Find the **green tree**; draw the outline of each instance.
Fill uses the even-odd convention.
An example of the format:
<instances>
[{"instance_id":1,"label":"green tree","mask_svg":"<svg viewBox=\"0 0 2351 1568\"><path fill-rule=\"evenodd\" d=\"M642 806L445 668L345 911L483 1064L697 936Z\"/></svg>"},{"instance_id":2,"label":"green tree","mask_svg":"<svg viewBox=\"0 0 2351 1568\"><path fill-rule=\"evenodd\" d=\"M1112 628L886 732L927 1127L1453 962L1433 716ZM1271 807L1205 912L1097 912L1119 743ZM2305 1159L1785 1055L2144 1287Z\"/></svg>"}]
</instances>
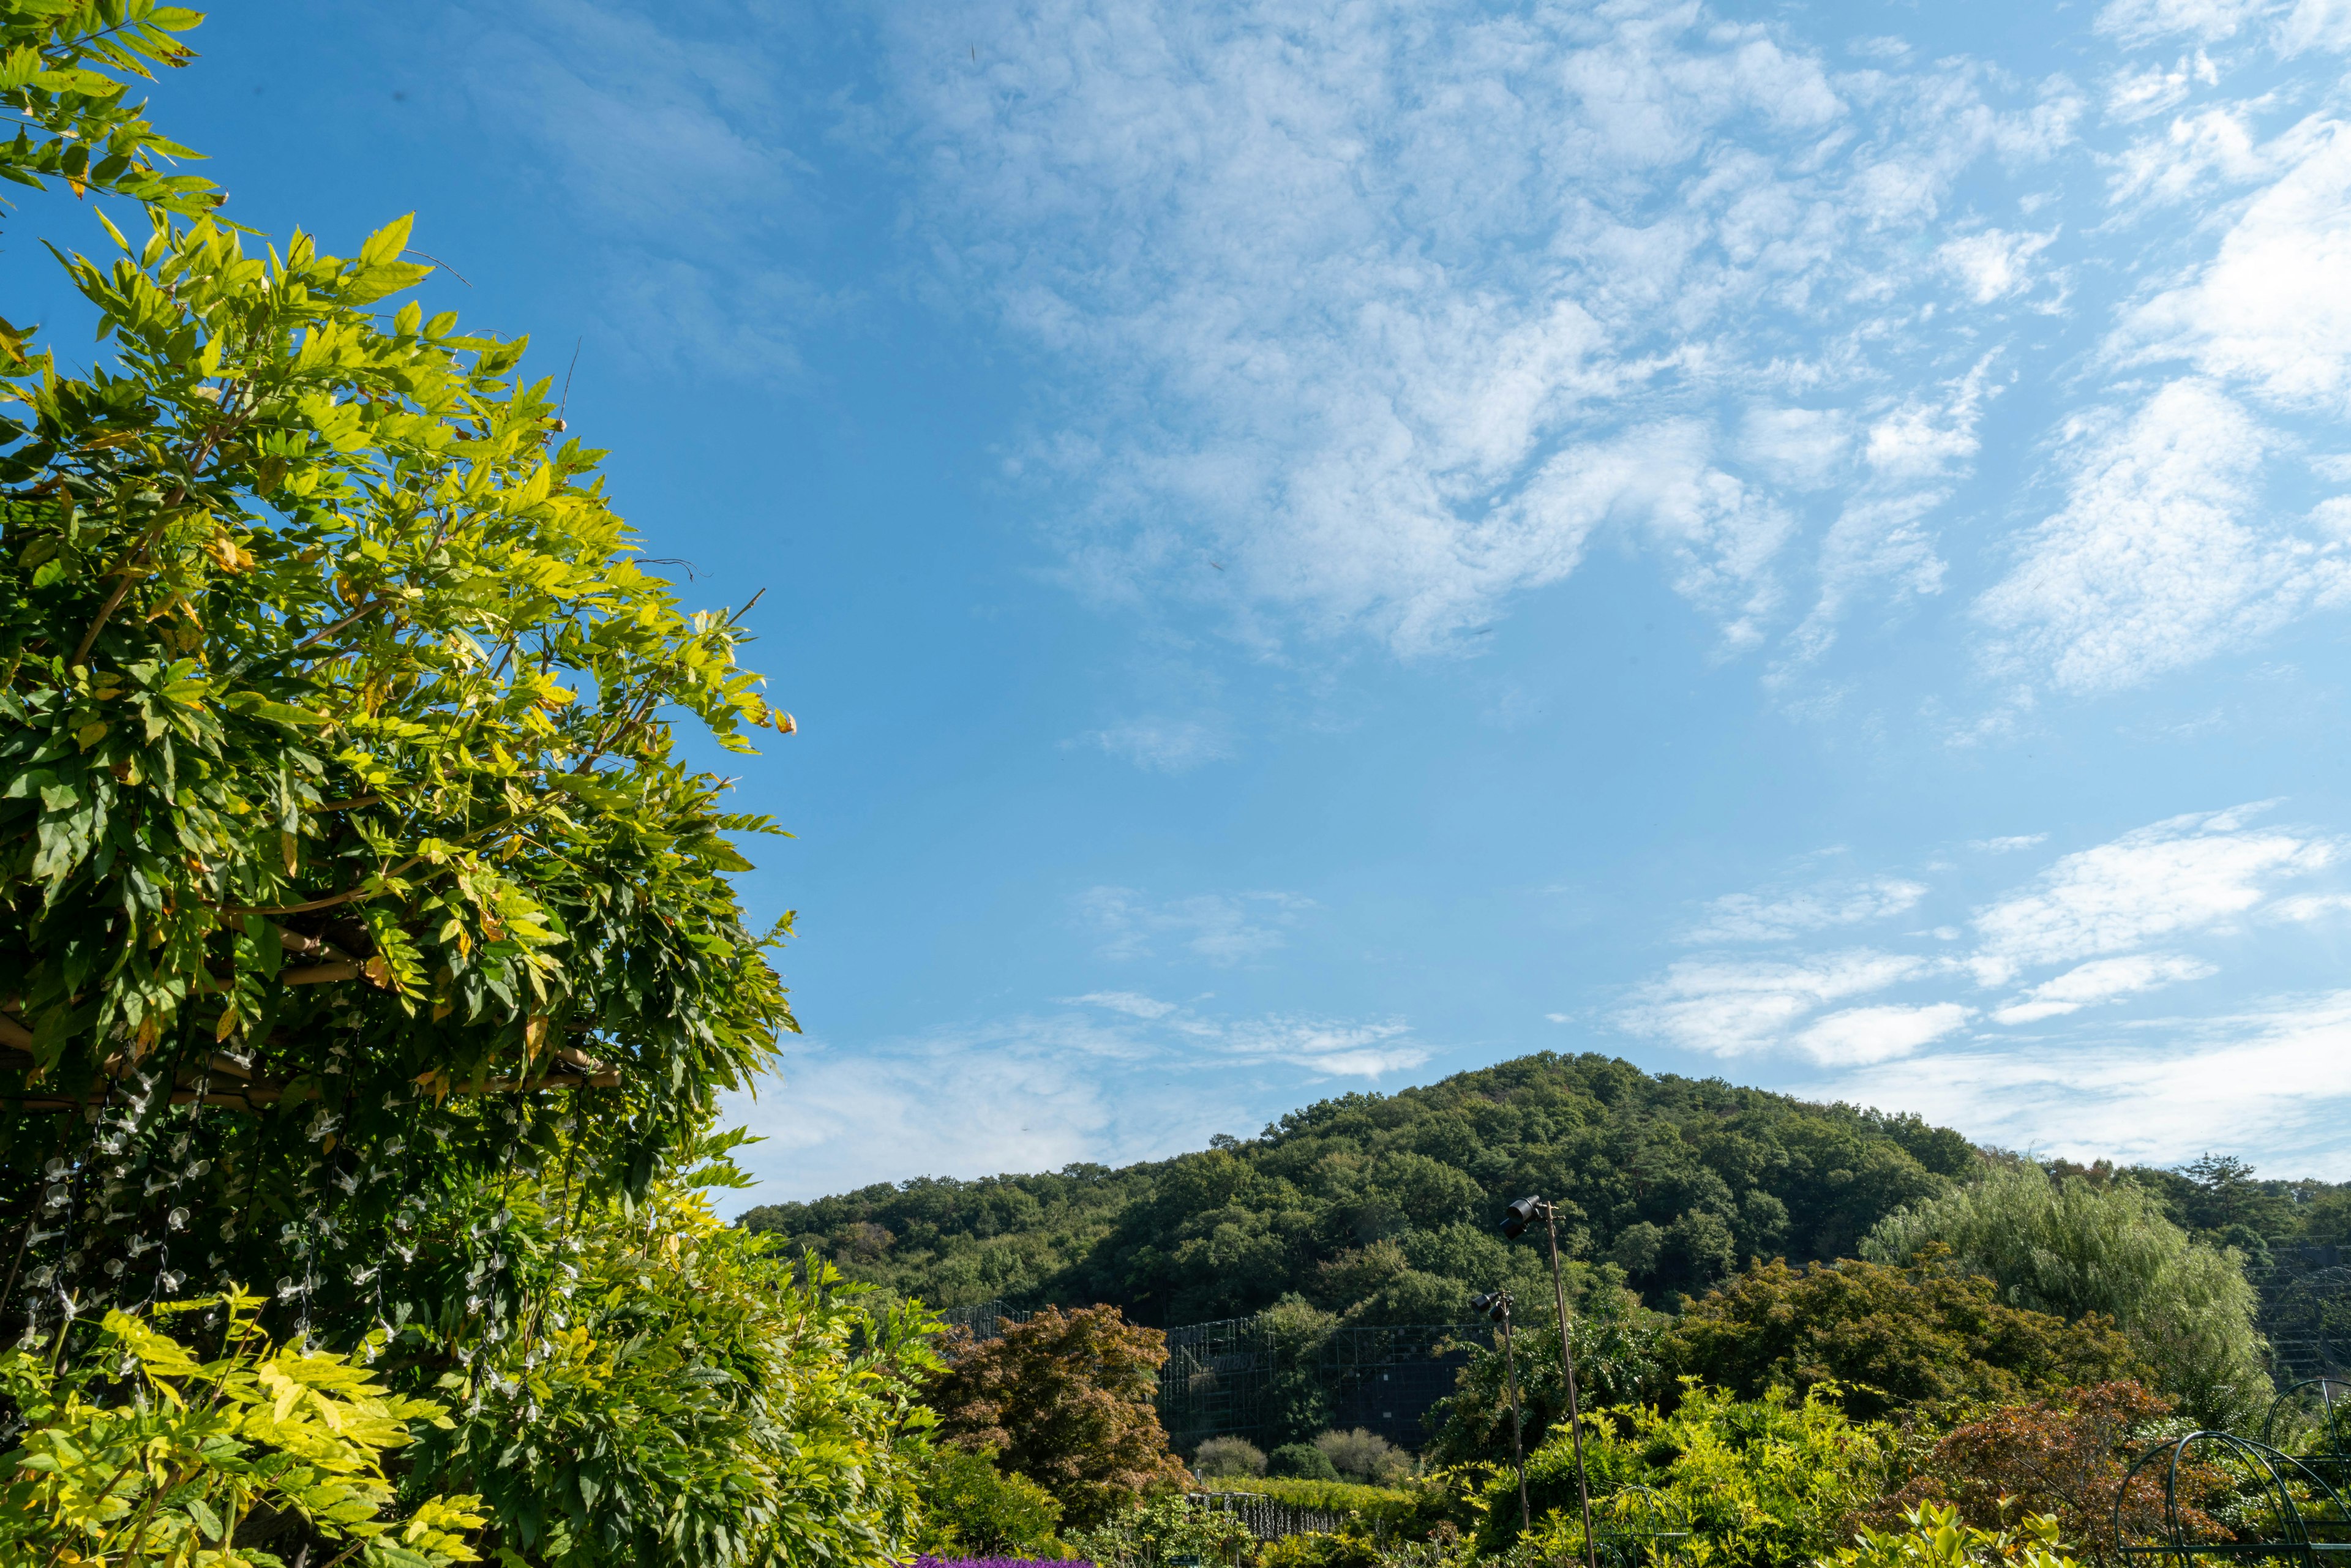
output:
<instances>
[{"instance_id":1,"label":"green tree","mask_svg":"<svg viewBox=\"0 0 2351 1568\"><path fill-rule=\"evenodd\" d=\"M2236 1254L2196 1241L2166 1217L2156 1196L2132 1181L2092 1182L2077 1176L2055 1179L2026 1162L1989 1173L1981 1181L1887 1218L1865 1243L1867 1256L1888 1261L1902 1261L1932 1243L1950 1248L1955 1263L1997 1281L2004 1301L2073 1320L2103 1313L2121 1327L2153 1370L2155 1386L2179 1399L2185 1413L2204 1425L2230 1429L2257 1416L2270 1393L2254 1319L2257 1301Z\"/></svg>"},{"instance_id":2,"label":"green tree","mask_svg":"<svg viewBox=\"0 0 2351 1568\"><path fill-rule=\"evenodd\" d=\"M1855 1415L1870 1419L1916 1406L1951 1407L1966 1403L2009 1403L2031 1395L2131 1375L2139 1369L2133 1344L2101 1319L2076 1322L2006 1304L1991 1281L1926 1262L1907 1269L1849 1260L1799 1270L1779 1262L1750 1269L1690 1307L1663 1337L1660 1357L1671 1370L1754 1399L1774 1385L1803 1391L1824 1383L1839 1386Z\"/></svg>"},{"instance_id":3,"label":"green tree","mask_svg":"<svg viewBox=\"0 0 2351 1568\"><path fill-rule=\"evenodd\" d=\"M789 728L733 663L742 634L733 614L689 614L632 559L636 547L540 383L515 378L524 344L458 335L452 318L384 303L426 273L402 260L404 220L339 260L298 234L279 254L255 257L212 221L162 222L110 266L74 256L69 276L101 318L117 365L73 378L44 350L7 374L24 411L0 434L0 1035L16 1050L0 1087L26 1112L99 1111L94 1147L73 1114L19 1115L0 1125L0 1172L48 1243L28 1258L42 1301L169 1294L183 1280L289 1279L304 1322L329 1309L317 1283L385 1262L380 1238L419 1217L440 1174L536 1167L562 1148L587 1191L644 1190L657 1164L690 1149L724 1088L744 1086L792 1020L759 937L747 928L727 877L747 865L728 838L772 825L723 810L724 781L676 760L673 716L741 750L757 725Z\"/></svg>"},{"instance_id":4,"label":"green tree","mask_svg":"<svg viewBox=\"0 0 2351 1568\"><path fill-rule=\"evenodd\" d=\"M1029 1477L1056 1499L1073 1530L1096 1529L1148 1493L1184 1485L1189 1474L1170 1452L1155 1410L1156 1372L1166 1357L1164 1333L1127 1323L1114 1307L1049 1309L985 1342L961 1343L927 1393L944 1439L972 1452L991 1455L1006 1470Z\"/></svg>"},{"instance_id":5,"label":"green tree","mask_svg":"<svg viewBox=\"0 0 2351 1568\"><path fill-rule=\"evenodd\" d=\"M1660 1337L1669 1318L1646 1311L1604 1276L1582 1275L1570 1279L1571 1340L1574 1353L1580 1402L1584 1408L1657 1401L1670 1397L1674 1388L1660 1359ZM1455 1393L1437 1404L1426 1418L1437 1430L1424 1455L1433 1465L1509 1464L1512 1427L1507 1363L1498 1331L1487 1331L1470 1339L1470 1359L1460 1375ZM1523 1441L1531 1449L1564 1419L1566 1405L1559 1335L1547 1279L1541 1297L1519 1296L1520 1309L1529 1314L1517 1322L1513 1353L1520 1386Z\"/></svg>"}]
</instances>

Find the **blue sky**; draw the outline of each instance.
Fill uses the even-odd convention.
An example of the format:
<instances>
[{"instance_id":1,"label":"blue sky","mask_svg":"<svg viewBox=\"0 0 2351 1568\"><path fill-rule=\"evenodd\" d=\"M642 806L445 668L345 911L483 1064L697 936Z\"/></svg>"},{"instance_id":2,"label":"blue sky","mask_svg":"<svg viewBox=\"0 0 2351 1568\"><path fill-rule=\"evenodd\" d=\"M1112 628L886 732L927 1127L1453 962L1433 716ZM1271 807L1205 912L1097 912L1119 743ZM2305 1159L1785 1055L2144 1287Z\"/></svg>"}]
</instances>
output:
<instances>
[{"instance_id":1,"label":"blue sky","mask_svg":"<svg viewBox=\"0 0 2351 1568\"><path fill-rule=\"evenodd\" d=\"M158 93L165 127L208 152L242 221L341 246L413 209L435 302L534 341L581 433L610 448L619 505L707 602L759 601L754 657L804 731L743 768L743 795L800 835L763 848L745 892L759 912L800 911L786 967L807 1032L740 1119L765 1134L749 1203L897 1178L1159 1155L1336 1092L1399 1087L1542 1048L1923 1113L2002 1145L2169 1162L2227 1149L2275 1174L2351 1176L2351 794L2342 775L2351 546L2351 0L2109 0L2101 5L1147 4L1144 0L897 0L887 5L515 0L498 6L251 4L206 25L204 63ZM87 218L35 198L9 233L12 286L55 299L31 231L72 236Z\"/></svg>"}]
</instances>

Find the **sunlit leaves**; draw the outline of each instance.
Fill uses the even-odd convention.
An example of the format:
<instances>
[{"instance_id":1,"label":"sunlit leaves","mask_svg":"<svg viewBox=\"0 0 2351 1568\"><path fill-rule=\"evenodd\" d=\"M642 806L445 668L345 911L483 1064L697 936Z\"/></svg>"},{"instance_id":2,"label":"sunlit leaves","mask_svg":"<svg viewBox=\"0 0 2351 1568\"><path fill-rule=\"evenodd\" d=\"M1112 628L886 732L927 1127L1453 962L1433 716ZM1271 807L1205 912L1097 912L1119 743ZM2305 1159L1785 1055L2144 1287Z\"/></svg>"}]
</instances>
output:
<instances>
[{"instance_id":1,"label":"sunlit leaves","mask_svg":"<svg viewBox=\"0 0 2351 1568\"><path fill-rule=\"evenodd\" d=\"M739 664L740 613L690 612L634 561L634 539L605 498L594 452L561 436L549 385L517 378L524 344L459 334L455 318L389 298L422 280L403 219L340 259L304 235L260 250L210 220L158 223L108 259L61 255L73 283L103 318L110 359L80 376L42 349L0 371L19 415L0 448L0 1003L38 1042L1 1087L98 1097L112 1073L155 1071L163 1106L197 1097L262 1119L245 1145L231 1126L197 1130L218 1155L193 1199L207 1233L236 1232L217 1266L270 1278L294 1273L285 1249L346 1249L432 1173L513 1159L516 1141L466 1096L481 1085L537 1083L559 1042L619 1076L577 1111L584 1188L635 1184L693 1139L722 1089L746 1083L792 1018L726 878L748 866L734 840L774 826L720 809L726 784L674 759L674 725L689 721L733 748L776 717ZM40 1158L44 1135L0 1132L7 1159ZM256 922L301 961L258 962ZM372 1152L396 1140L410 1151L389 1183ZM246 1053L228 1082L209 1053L229 1044ZM311 1135L300 1119L330 1103L337 1130ZM257 1203L275 1226L235 1226ZM145 1225L134 1205L109 1223Z\"/></svg>"}]
</instances>

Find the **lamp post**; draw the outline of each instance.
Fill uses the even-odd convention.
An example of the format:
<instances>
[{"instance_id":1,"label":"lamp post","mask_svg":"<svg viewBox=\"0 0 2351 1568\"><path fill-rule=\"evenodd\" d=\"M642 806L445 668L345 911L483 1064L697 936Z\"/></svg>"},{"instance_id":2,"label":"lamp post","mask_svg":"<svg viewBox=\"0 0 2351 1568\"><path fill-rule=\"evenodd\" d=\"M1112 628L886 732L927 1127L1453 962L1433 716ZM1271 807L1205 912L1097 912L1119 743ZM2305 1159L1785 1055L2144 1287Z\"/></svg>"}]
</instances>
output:
<instances>
[{"instance_id":1,"label":"lamp post","mask_svg":"<svg viewBox=\"0 0 2351 1568\"><path fill-rule=\"evenodd\" d=\"M1578 1396L1557 1241L1555 1206L1540 1196L1530 1196L1508 1206L1500 1227L1506 1239L1517 1239L1538 1217L1545 1222L1562 1344L1562 1368L1575 1463L1587 1568L1596 1568Z\"/></svg>"},{"instance_id":2,"label":"lamp post","mask_svg":"<svg viewBox=\"0 0 2351 1568\"><path fill-rule=\"evenodd\" d=\"M1521 1505L1522 1531L1531 1531L1531 1522L1523 1458L1521 1406L1515 1369L1510 1315L1511 1299L1505 1291L1473 1296L1470 1304L1473 1310L1499 1323L1505 1356L1512 1420L1514 1466Z\"/></svg>"}]
</instances>

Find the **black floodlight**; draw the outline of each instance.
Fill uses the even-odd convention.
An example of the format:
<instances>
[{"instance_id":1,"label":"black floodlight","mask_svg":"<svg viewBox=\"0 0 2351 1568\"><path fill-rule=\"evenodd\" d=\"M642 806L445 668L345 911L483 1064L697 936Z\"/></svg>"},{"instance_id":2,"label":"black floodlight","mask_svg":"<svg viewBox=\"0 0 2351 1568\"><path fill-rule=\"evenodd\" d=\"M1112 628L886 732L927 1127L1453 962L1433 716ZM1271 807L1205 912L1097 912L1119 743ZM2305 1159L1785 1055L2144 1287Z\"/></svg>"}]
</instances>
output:
<instances>
[{"instance_id":1,"label":"black floodlight","mask_svg":"<svg viewBox=\"0 0 2351 1568\"><path fill-rule=\"evenodd\" d=\"M1496 1322L1507 1321L1510 1301L1505 1292L1497 1291L1474 1295L1469 1303L1473 1312Z\"/></svg>"},{"instance_id":2,"label":"black floodlight","mask_svg":"<svg viewBox=\"0 0 2351 1568\"><path fill-rule=\"evenodd\" d=\"M1531 1196L1520 1199L1508 1206L1501 1225L1502 1234L1509 1239L1515 1239L1525 1231L1536 1217L1541 1204L1541 1197Z\"/></svg>"}]
</instances>

